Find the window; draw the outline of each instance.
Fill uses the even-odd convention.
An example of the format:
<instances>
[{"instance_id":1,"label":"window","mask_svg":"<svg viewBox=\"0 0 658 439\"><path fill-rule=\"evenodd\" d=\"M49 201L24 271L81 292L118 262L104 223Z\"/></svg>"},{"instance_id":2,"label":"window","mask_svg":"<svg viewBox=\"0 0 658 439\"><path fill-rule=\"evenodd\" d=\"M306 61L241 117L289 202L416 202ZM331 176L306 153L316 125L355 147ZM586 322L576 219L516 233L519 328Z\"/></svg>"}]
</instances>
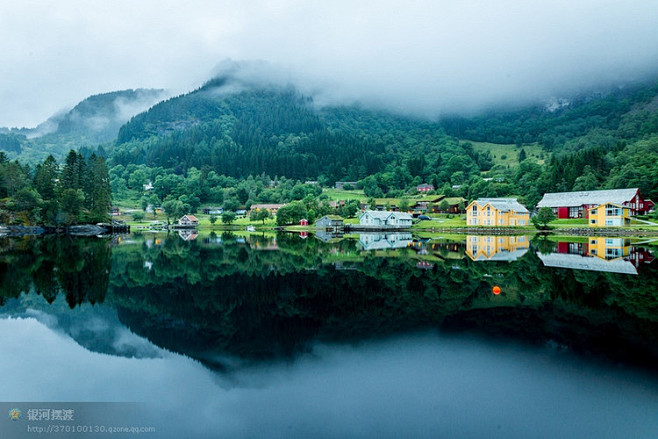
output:
<instances>
[{"instance_id":1,"label":"window","mask_svg":"<svg viewBox=\"0 0 658 439\"><path fill-rule=\"evenodd\" d=\"M597 215L597 209L592 209L590 212L591 215Z\"/></svg>"},{"instance_id":2,"label":"window","mask_svg":"<svg viewBox=\"0 0 658 439\"><path fill-rule=\"evenodd\" d=\"M607 249L606 250L606 257L620 257L621 255L621 249L617 248L609 248Z\"/></svg>"},{"instance_id":3,"label":"window","mask_svg":"<svg viewBox=\"0 0 658 439\"><path fill-rule=\"evenodd\" d=\"M582 215L582 211L581 207L569 207L569 217L572 218L580 218Z\"/></svg>"},{"instance_id":4,"label":"window","mask_svg":"<svg viewBox=\"0 0 658 439\"><path fill-rule=\"evenodd\" d=\"M590 224L596 224L597 222L597 220L595 219L591 219L590 222Z\"/></svg>"}]
</instances>

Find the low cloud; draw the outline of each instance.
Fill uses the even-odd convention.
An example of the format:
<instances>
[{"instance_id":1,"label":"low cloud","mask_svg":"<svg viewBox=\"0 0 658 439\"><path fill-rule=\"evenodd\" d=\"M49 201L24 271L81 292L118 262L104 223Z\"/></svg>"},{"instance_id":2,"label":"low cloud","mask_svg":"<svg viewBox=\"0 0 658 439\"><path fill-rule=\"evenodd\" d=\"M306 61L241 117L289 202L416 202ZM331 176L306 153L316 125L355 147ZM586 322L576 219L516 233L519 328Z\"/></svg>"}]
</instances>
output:
<instances>
[{"instance_id":1,"label":"low cloud","mask_svg":"<svg viewBox=\"0 0 658 439\"><path fill-rule=\"evenodd\" d=\"M378 3L340 0L318 4L298 0L268 1L200 0L187 2L121 1L93 5L81 0L65 0L53 5L9 1L0 6L0 52L4 54L0 70L0 126L35 125L63 107L71 106L91 94L127 88L168 88L177 94L197 87L210 77L214 66L222 60L264 60L297 82L303 90L328 103L358 102L432 116L453 112L471 112L499 102L514 104L561 97L585 87L619 85L658 76L658 34L655 30L658 5L655 1L580 0L498 1L414 0L403 3L384 0Z\"/></svg>"}]
</instances>

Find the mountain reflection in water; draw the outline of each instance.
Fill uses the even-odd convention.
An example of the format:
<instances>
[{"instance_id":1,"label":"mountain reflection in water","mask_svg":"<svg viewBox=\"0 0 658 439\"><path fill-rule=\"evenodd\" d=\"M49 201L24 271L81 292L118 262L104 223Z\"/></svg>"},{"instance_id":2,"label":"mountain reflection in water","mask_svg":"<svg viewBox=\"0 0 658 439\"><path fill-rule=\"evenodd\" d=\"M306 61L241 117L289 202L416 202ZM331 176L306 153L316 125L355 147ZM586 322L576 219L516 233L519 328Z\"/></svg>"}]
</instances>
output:
<instances>
[{"instance_id":1,"label":"mountain reflection in water","mask_svg":"<svg viewBox=\"0 0 658 439\"><path fill-rule=\"evenodd\" d=\"M158 348L140 355L155 356L161 348L201 360L209 368L223 370L228 366L220 359L228 356L256 362L283 356L289 358L304 352L316 341L345 343L431 328L454 331L474 330L489 335L509 337L539 345L551 343L582 353L658 368L658 274L651 251L624 241L589 238L586 243L539 241L531 245L528 236L467 236L462 240L418 239L408 234L365 234L356 239L303 239L293 234L265 235L211 235L189 242L176 235L131 235L116 239L73 239L52 237L3 241L0 262L2 315L15 316L57 314L57 322L72 318L55 300L61 296L74 311L86 304L103 303L131 333L153 342ZM97 330L98 341L89 341L95 332L63 327L84 346L95 346L98 351L122 355L121 349L111 348L108 340L119 336ZM588 262L572 265L552 262L565 257L579 257ZM615 267L621 263L632 266L633 276ZM123 353L138 355L138 347L125 345ZM599 261L610 265L609 273ZM491 293L498 286L500 294Z\"/></svg>"}]
</instances>

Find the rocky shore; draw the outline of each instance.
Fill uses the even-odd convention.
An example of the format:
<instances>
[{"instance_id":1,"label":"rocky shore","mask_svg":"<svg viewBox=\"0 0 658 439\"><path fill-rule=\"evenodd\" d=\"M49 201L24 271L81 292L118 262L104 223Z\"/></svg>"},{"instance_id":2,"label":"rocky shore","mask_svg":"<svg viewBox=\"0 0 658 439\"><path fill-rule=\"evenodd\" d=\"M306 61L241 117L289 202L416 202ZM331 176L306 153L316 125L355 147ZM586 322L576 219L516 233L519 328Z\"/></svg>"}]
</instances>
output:
<instances>
[{"instance_id":1,"label":"rocky shore","mask_svg":"<svg viewBox=\"0 0 658 439\"><path fill-rule=\"evenodd\" d=\"M114 233L114 229L112 224L84 224L62 227L33 226L11 225L0 225L0 237L5 237L40 236L52 234L64 234L74 236L94 236Z\"/></svg>"}]
</instances>

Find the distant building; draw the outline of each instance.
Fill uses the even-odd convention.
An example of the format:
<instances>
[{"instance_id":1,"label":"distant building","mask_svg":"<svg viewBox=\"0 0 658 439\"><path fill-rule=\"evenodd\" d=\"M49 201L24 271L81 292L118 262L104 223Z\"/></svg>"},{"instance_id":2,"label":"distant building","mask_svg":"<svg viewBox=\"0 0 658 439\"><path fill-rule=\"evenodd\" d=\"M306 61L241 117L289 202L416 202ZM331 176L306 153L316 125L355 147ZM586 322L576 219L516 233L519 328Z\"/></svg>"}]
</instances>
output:
<instances>
[{"instance_id":1,"label":"distant building","mask_svg":"<svg viewBox=\"0 0 658 439\"><path fill-rule=\"evenodd\" d=\"M268 210L272 215L276 215L278 209L286 205L287 204L252 204L250 208L250 212L257 210Z\"/></svg>"},{"instance_id":2,"label":"distant building","mask_svg":"<svg viewBox=\"0 0 658 439\"><path fill-rule=\"evenodd\" d=\"M301 219L299 223L302 226L308 226L309 223L307 219Z\"/></svg>"},{"instance_id":3,"label":"distant building","mask_svg":"<svg viewBox=\"0 0 658 439\"><path fill-rule=\"evenodd\" d=\"M352 188L356 188L357 186L357 182L355 181L337 181L335 184L335 189L343 190L345 185L351 186Z\"/></svg>"},{"instance_id":4,"label":"distant building","mask_svg":"<svg viewBox=\"0 0 658 439\"><path fill-rule=\"evenodd\" d=\"M184 226L198 226L199 222L199 220L193 215L185 215L178 220L179 225Z\"/></svg>"},{"instance_id":5,"label":"distant building","mask_svg":"<svg viewBox=\"0 0 658 439\"><path fill-rule=\"evenodd\" d=\"M413 219L410 214L402 212L378 211L367 210L359 216L359 224L363 226L382 227L411 227Z\"/></svg>"},{"instance_id":6,"label":"distant building","mask_svg":"<svg viewBox=\"0 0 658 439\"><path fill-rule=\"evenodd\" d=\"M427 207L426 211L430 211L433 213L449 213L454 214L465 213L465 205L466 199L459 197L446 197L442 195L433 200L429 202L424 202L422 201L417 204L426 203ZM447 203L447 209L443 211L440 208L444 201Z\"/></svg>"},{"instance_id":7,"label":"distant building","mask_svg":"<svg viewBox=\"0 0 658 439\"><path fill-rule=\"evenodd\" d=\"M643 215L652 209L654 205L653 201L643 198L638 188L588 191L552 193L546 193L537 205L537 208L546 207L552 208L554 212L559 219L573 218L588 218L588 210L605 203L617 204L630 209L630 215Z\"/></svg>"},{"instance_id":8,"label":"distant building","mask_svg":"<svg viewBox=\"0 0 658 439\"><path fill-rule=\"evenodd\" d=\"M316 228L328 228L343 227L344 221L342 217L335 215L326 215L319 219L315 223Z\"/></svg>"},{"instance_id":9,"label":"distant building","mask_svg":"<svg viewBox=\"0 0 658 439\"><path fill-rule=\"evenodd\" d=\"M143 189L146 193L146 191L150 191L154 189L153 183L149 181L147 184L143 184Z\"/></svg>"},{"instance_id":10,"label":"distant building","mask_svg":"<svg viewBox=\"0 0 658 439\"><path fill-rule=\"evenodd\" d=\"M207 207L203 208L203 213L209 215L221 215L223 212L223 208L219 207Z\"/></svg>"},{"instance_id":11,"label":"distant building","mask_svg":"<svg viewBox=\"0 0 658 439\"><path fill-rule=\"evenodd\" d=\"M308 180L303 183L306 185L317 185L319 184L318 181Z\"/></svg>"},{"instance_id":12,"label":"distant building","mask_svg":"<svg viewBox=\"0 0 658 439\"><path fill-rule=\"evenodd\" d=\"M470 203L467 208L467 225L472 226L524 226L529 224L529 211L514 198L480 198Z\"/></svg>"},{"instance_id":13,"label":"distant building","mask_svg":"<svg viewBox=\"0 0 658 439\"><path fill-rule=\"evenodd\" d=\"M587 216L588 218L588 223L590 227L618 227L630 225L630 208L618 204L606 203L589 209Z\"/></svg>"},{"instance_id":14,"label":"distant building","mask_svg":"<svg viewBox=\"0 0 658 439\"><path fill-rule=\"evenodd\" d=\"M244 216L248 213L247 212L245 209L239 209L235 211L235 212L237 216Z\"/></svg>"},{"instance_id":15,"label":"distant building","mask_svg":"<svg viewBox=\"0 0 658 439\"><path fill-rule=\"evenodd\" d=\"M111 214L112 216L116 216L120 215L120 211L119 207L113 206L111 209Z\"/></svg>"},{"instance_id":16,"label":"distant building","mask_svg":"<svg viewBox=\"0 0 658 439\"><path fill-rule=\"evenodd\" d=\"M431 191L435 189L435 187L431 184L421 184L417 186L417 192L425 193Z\"/></svg>"}]
</instances>

